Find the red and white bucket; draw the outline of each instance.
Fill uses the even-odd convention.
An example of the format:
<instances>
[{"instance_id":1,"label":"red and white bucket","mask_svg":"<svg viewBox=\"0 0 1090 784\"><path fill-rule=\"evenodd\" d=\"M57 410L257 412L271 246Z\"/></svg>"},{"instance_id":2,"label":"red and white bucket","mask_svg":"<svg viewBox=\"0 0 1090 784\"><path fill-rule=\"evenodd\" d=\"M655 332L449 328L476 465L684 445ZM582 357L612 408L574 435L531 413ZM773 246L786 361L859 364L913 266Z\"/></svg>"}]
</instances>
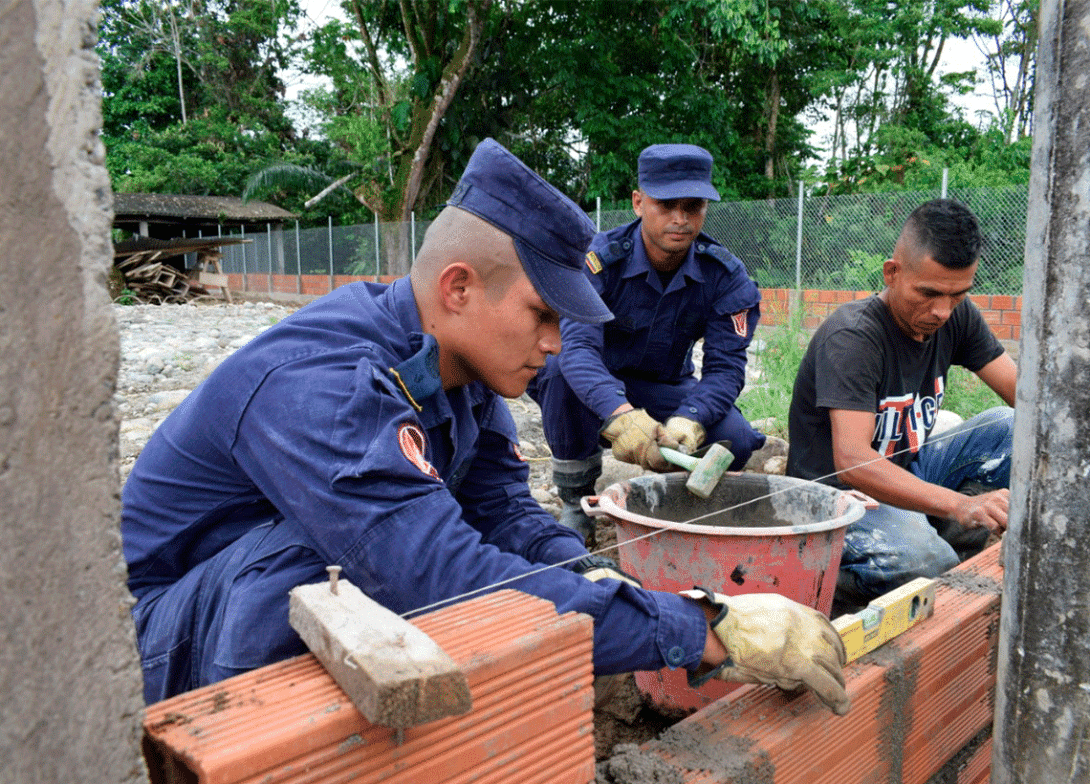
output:
<instances>
[{"instance_id":1,"label":"red and white bucket","mask_svg":"<svg viewBox=\"0 0 1090 784\"><path fill-rule=\"evenodd\" d=\"M855 495L821 484L780 476L749 473L724 475L708 499L700 498L685 489L686 473L641 476L606 487L599 496L584 499L583 507L591 516L605 516L615 523L618 561L624 570L638 577L647 589L674 592L699 586L730 595L764 592L777 593L830 615L846 527L864 514L864 504ZM688 710L701 708L738 686L714 680L697 689L688 687L686 671L666 668L658 672L639 672L634 675L639 688L659 709Z\"/></svg>"}]
</instances>

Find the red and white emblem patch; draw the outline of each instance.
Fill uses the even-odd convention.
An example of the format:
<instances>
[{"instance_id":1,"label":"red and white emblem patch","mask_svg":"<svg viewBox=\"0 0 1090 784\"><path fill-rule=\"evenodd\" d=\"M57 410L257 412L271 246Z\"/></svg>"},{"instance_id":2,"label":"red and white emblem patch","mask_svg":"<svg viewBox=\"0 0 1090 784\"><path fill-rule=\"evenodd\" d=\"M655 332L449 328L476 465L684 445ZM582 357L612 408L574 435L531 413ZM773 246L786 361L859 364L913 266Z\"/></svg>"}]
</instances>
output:
<instances>
[{"instance_id":1,"label":"red and white emblem patch","mask_svg":"<svg viewBox=\"0 0 1090 784\"><path fill-rule=\"evenodd\" d=\"M738 336L745 338L748 333L748 322L747 318L748 314L748 309L745 309L736 313L732 314L731 318L733 322L734 330Z\"/></svg>"},{"instance_id":2,"label":"red and white emblem patch","mask_svg":"<svg viewBox=\"0 0 1090 784\"><path fill-rule=\"evenodd\" d=\"M438 472L425 458L424 454L426 446L426 441L423 431L415 425L410 423L403 423L398 427L397 435L400 448L406 458L424 474L439 480Z\"/></svg>"}]
</instances>

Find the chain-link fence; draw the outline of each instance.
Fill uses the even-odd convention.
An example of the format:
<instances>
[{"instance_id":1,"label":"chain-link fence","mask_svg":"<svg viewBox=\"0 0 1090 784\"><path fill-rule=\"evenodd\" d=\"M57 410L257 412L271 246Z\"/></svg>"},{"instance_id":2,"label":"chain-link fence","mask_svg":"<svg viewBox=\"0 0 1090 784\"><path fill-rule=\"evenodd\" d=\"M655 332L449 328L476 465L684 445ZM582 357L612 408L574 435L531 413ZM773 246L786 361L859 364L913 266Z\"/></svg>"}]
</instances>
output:
<instances>
[{"instance_id":1,"label":"chain-link fence","mask_svg":"<svg viewBox=\"0 0 1090 784\"><path fill-rule=\"evenodd\" d=\"M877 290L882 287L882 262L890 255L905 218L919 203L941 195L936 192L896 192L719 203L709 204L704 230L737 255L763 288ZM428 222L414 221L337 227L273 229L245 236L253 242L225 248L223 271L249 275L329 275L331 282L336 276L404 275L421 246ZM985 237L985 251L976 279L975 294L1021 294L1027 202L1027 186L1012 187L951 190L947 195L966 203L979 217ZM590 216L603 231L635 219L630 210L600 211Z\"/></svg>"}]
</instances>

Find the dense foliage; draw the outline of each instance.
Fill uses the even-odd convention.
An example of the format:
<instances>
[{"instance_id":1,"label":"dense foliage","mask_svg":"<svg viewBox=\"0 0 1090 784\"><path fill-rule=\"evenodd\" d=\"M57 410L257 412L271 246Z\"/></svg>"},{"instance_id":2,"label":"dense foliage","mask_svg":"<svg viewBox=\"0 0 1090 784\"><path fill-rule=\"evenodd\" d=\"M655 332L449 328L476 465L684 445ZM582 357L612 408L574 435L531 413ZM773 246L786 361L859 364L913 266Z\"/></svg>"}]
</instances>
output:
<instances>
[{"instance_id":1,"label":"dense foliage","mask_svg":"<svg viewBox=\"0 0 1090 784\"><path fill-rule=\"evenodd\" d=\"M425 218L445 198L478 140L493 135L582 204L624 205L634 185L637 152L648 143L681 140L702 144L716 155L716 185L727 200L791 196L798 181L821 182L829 194L936 187L946 166L953 188L1025 183L1028 166L1036 4L985 0L917 0L893 4L863 0L342 0L343 17L307 27L297 0L104 0L100 30L106 160L116 190L265 197L303 215L305 224L370 220L405 221L412 212ZM989 53L985 73L937 75L943 49L969 39ZM965 118L950 98L983 81L997 98L987 117ZM284 73L291 67L314 78L316 84L294 108L285 97ZM832 139L814 138L810 129L820 119L832 126ZM312 130L296 126L301 108L317 121Z\"/></svg>"}]
</instances>

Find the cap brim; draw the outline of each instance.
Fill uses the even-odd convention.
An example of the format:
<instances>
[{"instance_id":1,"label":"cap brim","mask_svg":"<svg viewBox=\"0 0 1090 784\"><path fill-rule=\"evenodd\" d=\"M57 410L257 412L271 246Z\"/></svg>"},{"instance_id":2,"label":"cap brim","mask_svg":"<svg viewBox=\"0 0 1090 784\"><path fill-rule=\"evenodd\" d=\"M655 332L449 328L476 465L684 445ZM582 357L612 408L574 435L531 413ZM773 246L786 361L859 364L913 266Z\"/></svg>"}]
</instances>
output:
<instances>
[{"instance_id":1,"label":"cap brim","mask_svg":"<svg viewBox=\"0 0 1090 784\"><path fill-rule=\"evenodd\" d=\"M532 246L516 237L512 237L524 270L540 296L548 305L563 317L587 324L598 324L613 320L613 316L582 271L553 260L537 251Z\"/></svg>"},{"instance_id":2,"label":"cap brim","mask_svg":"<svg viewBox=\"0 0 1090 784\"><path fill-rule=\"evenodd\" d=\"M641 185L641 190L647 195L659 200L687 198L702 198L714 201L720 201L720 196L717 190L708 182L701 180L681 180L652 186Z\"/></svg>"}]
</instances>

